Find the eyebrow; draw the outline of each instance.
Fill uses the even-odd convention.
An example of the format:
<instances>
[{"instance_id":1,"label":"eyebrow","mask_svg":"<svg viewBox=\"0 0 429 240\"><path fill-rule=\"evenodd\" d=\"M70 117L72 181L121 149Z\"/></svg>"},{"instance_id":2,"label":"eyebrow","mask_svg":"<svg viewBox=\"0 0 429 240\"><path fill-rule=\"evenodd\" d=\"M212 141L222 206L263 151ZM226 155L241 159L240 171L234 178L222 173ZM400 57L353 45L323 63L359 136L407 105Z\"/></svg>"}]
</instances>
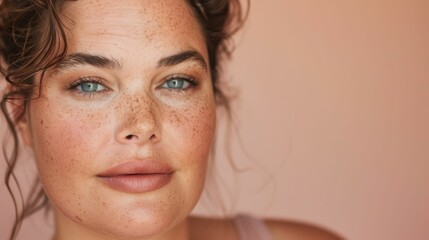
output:
<instances>
[{"instance_id":1,"label":"eyebrow","mask_svg":"<svg viewBox=\"0 0 429 240\"><path fill-rule=\"evenodd\" d=\"M204 58L201 54L196 51L192 50L181 52L180 53L170 56L163 58L162 59L158 61L157 67L163 67L177 65L183 62L188 61L194 61L198 63L204 70L208 70L208 66Z\"/></svg>"},{"instance_id":2,"label":"eyebrow","mask_svg":"<svg viewBox=\"0 0 429 240\"><path fill-rule=\"evenodd\" d=\"M106 56L88 54L84 53L74 53L67 56L59 62L56 66L57 69L63 69L72 68L79 65L89 65L102 68L120 68L121 64L118 60L105 57Z\"/></svg>"},{"instance_id":3,"label":"eyebrow","mask_svg":"<svg viewBox=\"0 0 429 240\"><path fill-rule=\"evenodd\" d=\"M67 56L58 63L55 68L58 69L63 69L72 68L79 65L90 65L95 67L104 68L121 68L122 64L116 59L110 58L100 55L96 55L84 53L74 53ZM196 51L192 50L188 50L160 59L157 63L157 68L177 65L184 62L189 61L194 61L198 63L204 70L208 70L208 66L204 58L201 54Z\"/></svg>"}]
</instances>

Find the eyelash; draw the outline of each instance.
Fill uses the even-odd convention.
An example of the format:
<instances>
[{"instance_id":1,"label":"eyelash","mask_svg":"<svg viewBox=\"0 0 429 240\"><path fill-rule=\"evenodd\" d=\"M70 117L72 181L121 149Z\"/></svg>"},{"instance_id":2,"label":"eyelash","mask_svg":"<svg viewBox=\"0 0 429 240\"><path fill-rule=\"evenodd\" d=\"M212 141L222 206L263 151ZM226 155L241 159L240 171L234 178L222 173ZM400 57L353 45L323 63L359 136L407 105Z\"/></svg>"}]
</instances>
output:
<instances>
[{"instance_id":1,"label":"eyelash","mask_svg":"<svg viewBox=\"0 0 429 240\"><path fill-rule=\"evenodd\" d=\"M71 82L66 88L66 90L70 90L75 92L83 96L88 97L93 97L100 94L103 94L110 89L104 85L102 80L96 78L90 77L83 77ZM92 92L84 92L80 90L77 89L77 87L84 83L92 83L102 85L102 86L107 89L104 90Z\"/></svg>"}]
</instances>

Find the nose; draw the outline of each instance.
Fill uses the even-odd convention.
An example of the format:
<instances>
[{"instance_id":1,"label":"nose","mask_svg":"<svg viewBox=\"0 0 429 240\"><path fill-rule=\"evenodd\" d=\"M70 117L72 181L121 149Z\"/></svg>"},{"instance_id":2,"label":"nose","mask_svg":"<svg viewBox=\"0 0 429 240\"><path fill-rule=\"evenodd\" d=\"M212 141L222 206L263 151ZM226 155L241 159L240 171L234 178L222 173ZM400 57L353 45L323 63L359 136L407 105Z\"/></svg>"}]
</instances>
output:
<instances>
[{"instance_id":1,"label":"nose","mask_svg":"<svg viewBox=\"0 0 429 240\"><path fill-rule=\"evenodd\" d=\"M116 107L117 120L115 137L117 142L124 144L144 144L150 142L155 143L161 139L159 116L156 102L149 96L128 96L124 97L124 101L120 102Z\"/></svg>"}]
</instances>

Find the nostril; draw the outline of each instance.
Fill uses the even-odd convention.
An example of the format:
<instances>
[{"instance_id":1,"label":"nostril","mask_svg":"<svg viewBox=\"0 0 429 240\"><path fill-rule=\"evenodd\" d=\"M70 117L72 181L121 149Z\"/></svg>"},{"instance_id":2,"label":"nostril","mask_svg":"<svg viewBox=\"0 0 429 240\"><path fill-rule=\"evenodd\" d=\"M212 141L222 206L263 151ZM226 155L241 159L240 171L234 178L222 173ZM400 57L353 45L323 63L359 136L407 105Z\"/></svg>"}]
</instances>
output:
<instances>
[{"instance_id":1,"label":"nostril","mask_svg":"<svg viewBox=\"0 0 429 240\"><path fill-rule=\"evenodd\" d=\"M157 135L155 134L151 134L149 138L147 139L143 136L136 134L128 134L128 135L121 137L122 141L131 142L142 141L144 140L157 141L159 140Z\"/></svg>"},{"instance_id":2,"label":"nostril","mask_svg":"<svg viewBox=\"0 0 429 240\"><path fill-rule=\"evenodd\" d=\"M133 138L137 138L137 136L135 135L127 135L125 138L128 140L132 140Z\"/></svg>"}]
</instances>

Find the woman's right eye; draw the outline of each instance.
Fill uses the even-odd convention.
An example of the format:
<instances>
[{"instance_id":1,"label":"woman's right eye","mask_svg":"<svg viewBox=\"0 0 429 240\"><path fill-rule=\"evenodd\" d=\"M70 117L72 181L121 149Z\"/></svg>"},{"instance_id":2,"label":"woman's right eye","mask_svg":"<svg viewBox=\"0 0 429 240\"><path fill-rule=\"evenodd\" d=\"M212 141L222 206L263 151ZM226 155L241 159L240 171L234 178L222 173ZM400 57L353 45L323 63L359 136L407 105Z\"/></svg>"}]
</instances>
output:
<instances>
[{"instance_id":1,"label":"woman's right eye","mask_svg":"<svg viewBox=\"0 0 429 240\"><path fill-rule=\"evenodd\" d=\"M86 93L97 92L101 91L106 90L106 87L105 87L99 83L91 82L83 82L76 86L76 89L82 92Z\"/></svg>"},{"instance_id":2,"label":"woman's right eye","mask_svg":"<svg viewBox=\"0 0 429 240\"><path fill-rule=\"evenodd\" d=\"M104 92L109 89L107 87L103 85L101 80L95 79L91 79L83 78L75 81L69 84L70 85L66 88L69 90L74 91L80 94L87 95L91 96L91 94L96 94Z\"/></svg>"}]
</instances>

